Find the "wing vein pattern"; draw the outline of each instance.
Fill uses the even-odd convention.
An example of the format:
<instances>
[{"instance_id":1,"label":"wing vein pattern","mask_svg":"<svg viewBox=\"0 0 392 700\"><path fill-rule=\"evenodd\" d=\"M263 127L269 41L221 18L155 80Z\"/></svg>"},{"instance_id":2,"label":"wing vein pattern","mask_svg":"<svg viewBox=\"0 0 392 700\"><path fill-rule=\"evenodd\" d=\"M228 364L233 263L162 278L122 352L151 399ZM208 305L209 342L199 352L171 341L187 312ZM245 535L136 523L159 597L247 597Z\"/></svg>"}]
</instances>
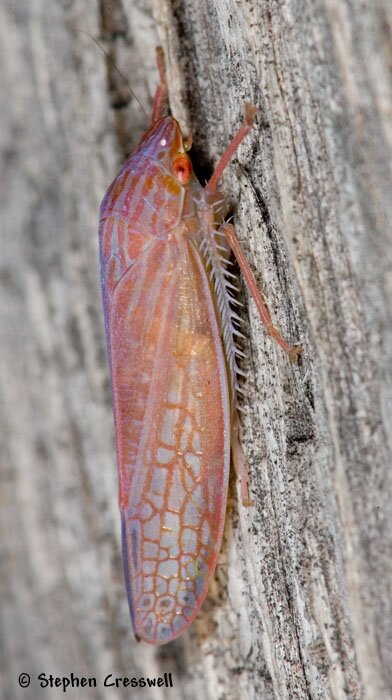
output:
<instances>
[{"instance_id":1,"label":"wing vein pattern","mask_svg":"<svg viewBox=\"0 0 392 700\"><path fill-rule=\"evenodd\" d=\"M124 567L130 609L136 635L152 643L162 643L179 636L192 620L203 601L217 560L223 529L230 459L230 417L228 385L223 351L209 282L198 251L187 239L176 236L172 241L156 239L123 275L114 290L110 305L109 336L119 475L119 498L122 515Z\"/></svg>"}]
</instances>

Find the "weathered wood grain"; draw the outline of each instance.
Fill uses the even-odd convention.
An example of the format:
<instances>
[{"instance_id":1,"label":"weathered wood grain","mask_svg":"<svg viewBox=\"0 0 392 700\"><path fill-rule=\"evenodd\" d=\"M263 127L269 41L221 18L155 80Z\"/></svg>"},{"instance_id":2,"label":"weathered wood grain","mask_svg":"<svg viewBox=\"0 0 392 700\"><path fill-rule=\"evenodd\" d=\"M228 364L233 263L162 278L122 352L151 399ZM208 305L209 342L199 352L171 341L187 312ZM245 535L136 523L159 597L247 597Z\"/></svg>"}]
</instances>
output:
<instances>
[{"instance_id":1,"label":"weathered wood grain","mask_svg":"<svg viewBox=\"0 0 392 700\"><path fill-rule=\"evenodd\" d=\"M204 0L155 0L153 8L142 0L36 2L0 6L0 70L3 104L0 120L2 245L0 265L1 576L0 593L1 685L4 699L40 697L37 674L96 676L99 688L80 691L80 698L126 698L130 689L102 688L104 676L155 676L172 670L175 687L169 691L132 690L132 698L318 698L383 700L392 697L391 444L391 220L391 7L387 0L352 3L348 0ZM173 112L194 138L194 152L200 176L207 177L241 119L245 99L259 107L256 127L226 173L222 185L231 200L236 228L275 320L288 339L305 344L303 363L294 368L263 331L253 304L243 291L248 376L241 437L249 461L254 509L240 506L232 480L225 538L216 577L203 610L187 636L159 650L133 642L122 582L112 419L97 268L97 208L108 183L143 131L145 117L105 56L83 30L100 39L148 110L155 85L154 47L159 39L166 50ZM32 675L31 689L22 691L16 680L22 671ZM62 691L52 689L49 697L64 697Z\"/></svg>"}]
</instances>

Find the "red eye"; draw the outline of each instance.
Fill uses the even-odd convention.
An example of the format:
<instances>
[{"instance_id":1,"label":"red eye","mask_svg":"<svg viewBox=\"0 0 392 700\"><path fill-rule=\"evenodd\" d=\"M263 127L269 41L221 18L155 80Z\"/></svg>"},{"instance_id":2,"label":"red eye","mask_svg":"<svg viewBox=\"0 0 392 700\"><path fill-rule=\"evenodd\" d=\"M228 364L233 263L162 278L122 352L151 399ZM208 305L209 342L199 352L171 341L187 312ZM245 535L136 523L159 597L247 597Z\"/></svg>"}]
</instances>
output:
<instances>
[{"instance_id":1,"label":"red eye","mask_svg":"<svg viewBox=\"0 0 392 700\"><path fill-rule=\"evenodd\" d=\"M173 161L172 167L174 175L178 179L181 184L187 184L191 178L192 172L192 167L191 162L188 156L184 153L176 156Z\"/></svg>"}]
</instances>

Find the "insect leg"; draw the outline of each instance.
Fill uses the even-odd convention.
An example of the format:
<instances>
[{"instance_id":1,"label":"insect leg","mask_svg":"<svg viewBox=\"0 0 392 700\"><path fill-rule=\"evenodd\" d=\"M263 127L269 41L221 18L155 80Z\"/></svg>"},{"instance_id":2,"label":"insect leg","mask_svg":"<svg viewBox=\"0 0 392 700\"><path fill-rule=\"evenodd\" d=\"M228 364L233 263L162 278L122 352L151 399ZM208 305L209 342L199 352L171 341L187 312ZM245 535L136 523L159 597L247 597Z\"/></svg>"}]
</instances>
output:
<instances>
[{"instance_id":1,"label":"insect leg","mask_svg":"<svg viewBox=\"0 0 392 700\"><path fill-rule=\"evenodd\" d=\"M240 494L240 498L244 506L251 506L254 504L249 495L249 491L248 487L249 479L247 464L245 456L238 438L239 422L237 410L234 410L232 421L231 442L232 457L239 484Z\"/></svg>"},{"instance_id":2,"label":"insect leg","mask_svg":"<svg viewBox=\"0 0 392 700\"><path fill-rule=\"evenodd\" d=\"M224 232L239 265L247 285L256 304L261 320L265 326L267 331L289 356L291 361L295 363L303 350L302 345L289 345L282 337L278 329L274 327L273 323L265 302L257 286L255 279L237 238L233 224L223 223L219 230Z\"/></svg>"},{"instance_id":3,"label":"insect leg","mask_svg":"<svg viewBox=\"0 0 392 700\"><path fill-rule=\"evenodd\" d=\"M157 87L154 98L152 115L151 118L151 124L153 124L163 116L166 106L168 103L168 92L166 74L164 54L162 47L156 47L156 60L160 81Z\"/></svg>"},{"instance_id":4,"label":"insect leg","mask_svg":"<svg viewBox=\"0 0 392 700\"><path fill-rule=\"evenodd\" d=\"M245 119L244 124L240 127L218 162L213 174L210 179L205 188L205 192L212 193L216 192L219 180L224 170L242 142L252 128L257 110L251 103L245 103Z\"/></svg>"}]
</instances>

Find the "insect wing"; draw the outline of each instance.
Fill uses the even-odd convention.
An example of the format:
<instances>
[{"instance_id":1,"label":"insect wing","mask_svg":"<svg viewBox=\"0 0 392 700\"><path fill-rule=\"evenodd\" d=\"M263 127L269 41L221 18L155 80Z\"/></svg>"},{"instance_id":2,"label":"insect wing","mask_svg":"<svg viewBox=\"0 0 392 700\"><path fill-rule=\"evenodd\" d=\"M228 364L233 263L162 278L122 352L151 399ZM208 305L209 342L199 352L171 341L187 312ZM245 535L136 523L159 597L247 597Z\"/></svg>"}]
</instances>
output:
<instances>
[{"instance_id":1,"label":"insect wing","mask_svg":"<svg viewBox=\"0 0 392 700\"><path fill-rule=\"evenodd\" d=\"M183 238L172 240L155 240L118 282L110 304L108 325L119 476L119 497L122 516L124 568L130 610L136 635L151 643L164 643L180 635L190 624L203 602L218 556L224 522L230 454L230 411L225 362L208 280L197 250Z\"/></svg>"}]
</instances>

